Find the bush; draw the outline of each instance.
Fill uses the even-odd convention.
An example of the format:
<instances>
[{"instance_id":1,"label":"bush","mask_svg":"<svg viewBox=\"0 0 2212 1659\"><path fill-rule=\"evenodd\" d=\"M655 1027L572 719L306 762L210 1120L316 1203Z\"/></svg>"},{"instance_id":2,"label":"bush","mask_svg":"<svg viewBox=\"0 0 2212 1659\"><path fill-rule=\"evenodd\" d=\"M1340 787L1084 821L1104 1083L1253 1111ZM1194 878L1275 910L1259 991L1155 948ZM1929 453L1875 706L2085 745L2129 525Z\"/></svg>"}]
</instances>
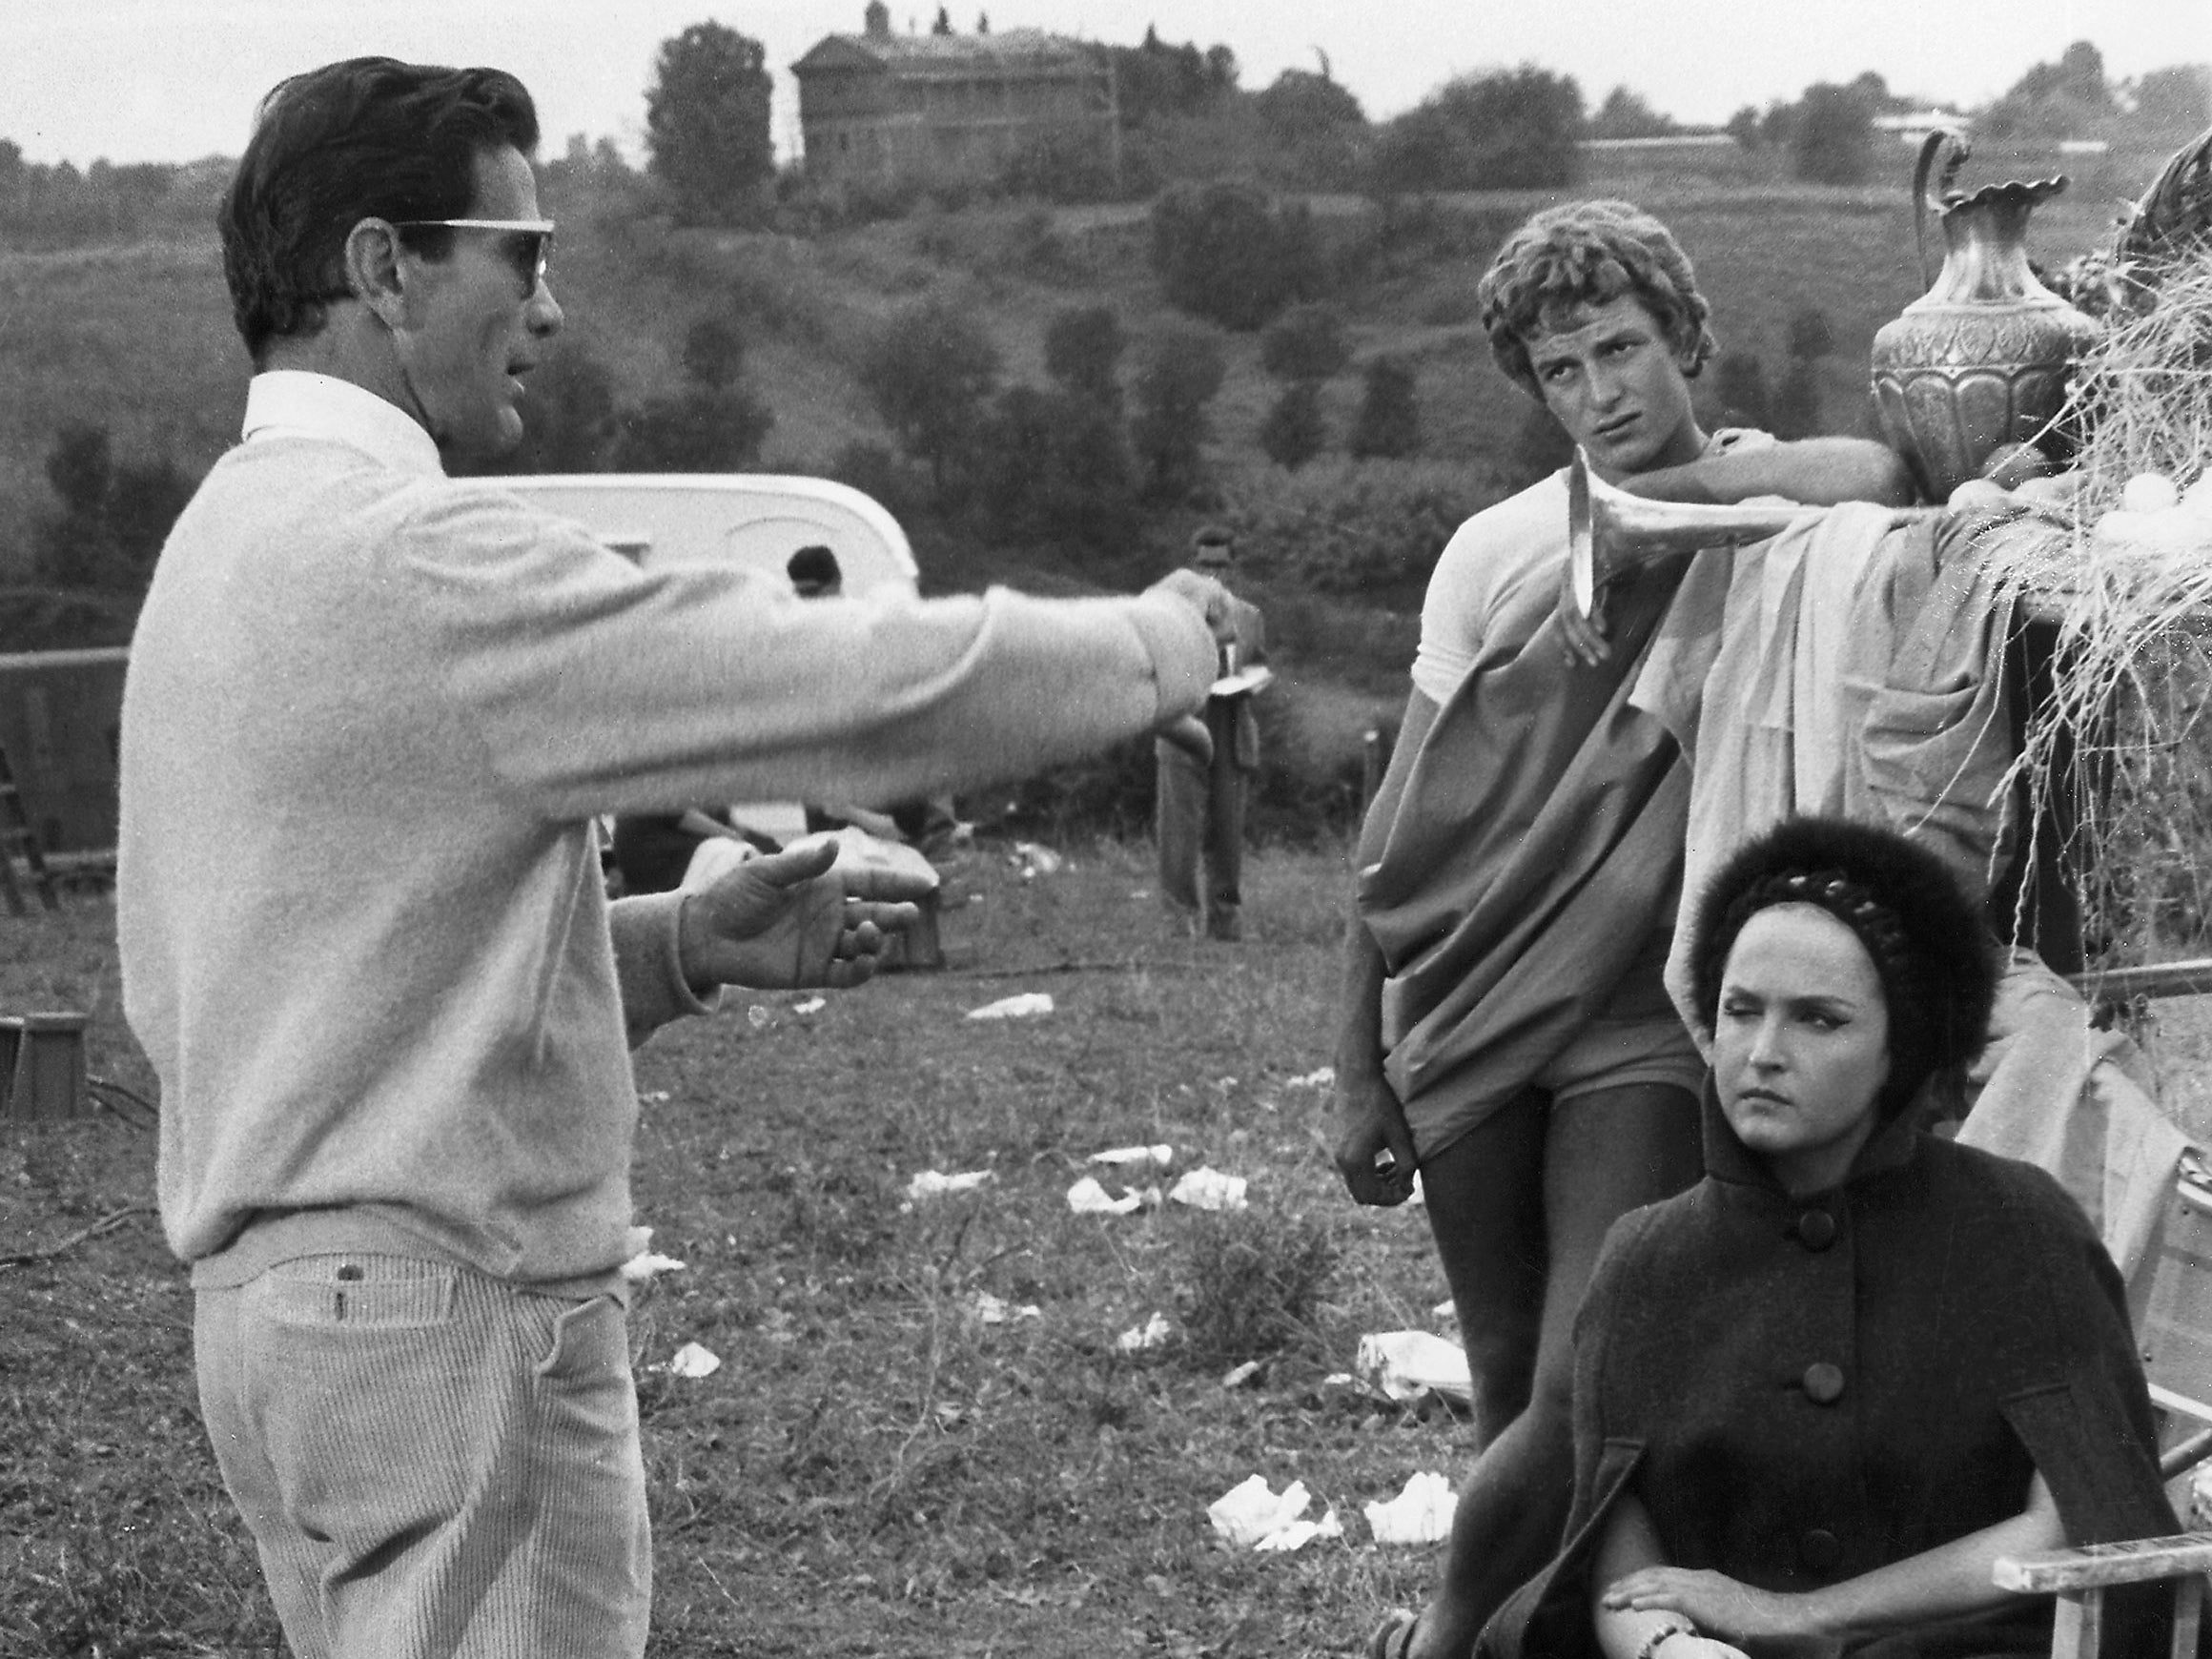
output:
<instances>
[{"instance_id":1,"label":"bush","mask_svg":"<svg viewBox=\"0 0 2212 1659\"><path fill-rule=\"evenodd\" d=\"M1370 360L1366 368L1362 399L1346 446L1354 458L1400 459L1417 453L1421 444L1420 414L1413 366L1395 357L1380 356Z\"/></svg>"},{"instance_id":2,"label":"bush","mask_svg":"<svg viewBox=\"0 0 2212 1659\"><path fill-rule=\"evenodd\" d=\"M1821 83L1808 88L1797 108L1789 137L1792 176L1805 181L1837 185L1863 184L1873 172L1874 136L1869 101L1858 88Z\"/></svg>"},{"instance_id":3,"label":"bush","mask_svg":"<svg viewBox=\"0 0 2212 1659\"><path fill-rule=\"evenodd\" d=\"M1127 341L1116 312L1110 304L1063 308L1048 323L1044 338L1045 367L1057 386L1071 396L1117 414L1122 400L1116 375Z\"/></svg>"},{"instance_id":4,"label":"bush","mask_svg":"<svg viewBox=\"0 0 2212 1659\"><path fill-rule=\"evenodd\" d=\"M1320 287L1319 250L1309 213L1301 205L1280 210L1265 192L1246 183L1218 181L1202 186L1178 185L1162 194L1154 203L1150 220L1150 261L1170 302L1185 312L1234 330L1246 331L1262 326L1293 299L1312 297Z\"/></svg>"},{"instance_id":5,"label":"bush","mask_svg":"<svg viewBox=\"0 0 2212 1659\"><path fill-rule=\"evenodd\" d=\"M718 23L698 23L660 47L654 84L646 94L646 132L650 173L667 188L682 223L738 225L757 223L766 215L774 171L770 126L770 86L763 45Z\"/></svg>"},{"instance_id":6,"label":"bush","mask_svg":"<svg viewBox=\"0 0 2212 1659\"><path fill-rule=\"evenodd\" d=\"M1061 129L1034 137L1015 153L1001 172L1000 186L1007 194L1068 205L1113 200L1119 192L1109 147L1093 132Z\"/></svg>"},{"instance_id":7,"label":"bush","mask_svg":"<svg viewBox=\"0 0 2212 1659\"><path fill-rule=\"evenodd\" d=\"M1792 440L1820 434L1824 427L1817 359L1793 355L1773 400L1771 429L1776 438Z\"/></svg>"},{"instance_id":8,"label":"bush","mask_svg":"<svg viewBox=\"0 0 2212 1659\"><path fill-rule=\"evenodd\" d=\"M859 381L909 457L928 466L940 501L973 462L976 436L1000 372L1000 355L989 332L967 308L939 297L911 306L877 332L857 368Z\"/></svg>"},{"instance_id":9,"label":"bush","mask_svg":"<svg viewBox=\"0 0 2212 1659\"><path fill-rule=\"evenodd\" d=\"M1371 150L1370 192L1381 195L1422 192L1558 187L1574 183L1580 173L1577 142L1585 128L1581 93L1575 80L1529 65L1460 78L1382 129Z\"/></svg>"},{"instance_id":10,"label":"bush","mask_svg":"<svg viewBox=\"0 0 2212 1659\"><path fill-rule=\"evenodd\" d=\"M520 408L524 435L522 443L508 455L477 462L471 470L508 475L588 473L604 469L618 434L616 396L611 374L581 341L564 344L528 379Z\"/></svg>"},{"instance_id":11,"label":"bush","mask_svg":"<svg viewBox=\"0 0 2212 1659\"><path fill-rule=\"evenodd\" d=\"M614 470L628 472L718 473L745 471L757 463L763 443L774 423L773 414L742 385L714 388L693 386L672 395L652 399L619 415L612 457Z\"/></svg>"},{"instance_id":12,"label":"bush","mask_svg":"<svg viewBox=\"0 0 2212 1659\"><path fill-rule=\"evenodd\" d=\"M1526 403L1508 458L1507 483L1513 491L1536 482L1571 461L1575 452L1575 444L1545 405L1532 401Z\"/></svg>"},{"instance_id":13,"label":"bush","mask_svg":"<svg viewBox=\"0 0 2212 1659\"><path fill-rule=\"evenodd\" d=\"M1342 1254L1330 1229L1323 1223L1301 1217L1250 1210L1198 1217L1192 1224L1178 1301L1190 1362L1212 1368L1262 1357L1315 1339L1314 1321Z\"/></svg>"},{"instance_id":14,"label":"bush","mask_svg":"<svg viewBox=\"0 0 2212 1659\"><path fill-rule=\"evenodd\" d=\"M1110 406L1069 395L1018 384L1002 393L985 427L980 453L981 499L993 536L1002 542L1041 539L1110 547L1130 538L1136 527L1135 485L1130 455L1116 411Z\"/></svg>"},{"instance_id":15,"label":"bush","mask_svg":"<svg viewBox=\"0 0 2212 1659\"><path fill-rule=\"evenodd\" d=\"M1301 379L1288 383L1263 420L1258 436L1261 449L1276 464L1294 472L1321 452L1326 443L1326 427L1320 402L1320 381Z\"/></svg>"},{"instance_id":16,"label":"bush","mask_svg":"<svg viewBox=\"0 0 2212 1659\"><path fill-rule=\"evenodd\" d=\"M39 523L37 567L41 580L58 586L97 589L134 596L142 593L167 535L195 489L197 481L166 457L151 461L116 461L107 427L89 421L69 421L60 428L44 462L45 477L62 505Z\"/></svg>"},{"instance_id":17,"label":"bush","mask_svg":"<svg viewBox=\"0 0 2212 1659\"><path fill-rule=\"evenodd\" d=\"M1268 374L1286 380L1322 380L1341 373L1350 359L1342 315L1334 307L1324 303L1306 303L1292 308L1265 329L1260 340L1260 362Z\"/></svg>"},{"instance_id":18,"label":"bush","mask_svg":"<svg viewBox=\"0 0 2212 1659\"><path fill-rule=\"evenodd\" d=\"M1741 349L1723 352L1716 364L1714 391L1719 403L1718 423L1723 426L1771 430L1773 420L1772 402L1763 363L1755 352Z\"/></svg>"},{"instance_id":19,"label":"bush","mask_svg":"<svg viewBox=\"0 0 2212 1659\"><path fill-rule=\"evenodd\" d=\"M1203 444L1209 430L1206 406L1219 391L1227 369L1219 340L1209 332L1173 324L1150 338L1132 388L1137 410L1131 423L1131 439L1148 493L1159 500L1187 495L1203 477Z\"/></svg>"},{"instance_id":20,"label":"bush","mask_svg":"<svg viewBox=\"0 0 2212 1659\"><path fill-rule=\"evenodd\" d=\"M1229 516L1247 562L1261 565L1285 585L1331 595L1371 595L1403 591L1424 583L1435 560L1462 522L1508 494L1503 480L1464 462L1357 461L1335 458L1303 468L1288 480L1276 479L1234 506Z\"/></svg>"}]
</instances>

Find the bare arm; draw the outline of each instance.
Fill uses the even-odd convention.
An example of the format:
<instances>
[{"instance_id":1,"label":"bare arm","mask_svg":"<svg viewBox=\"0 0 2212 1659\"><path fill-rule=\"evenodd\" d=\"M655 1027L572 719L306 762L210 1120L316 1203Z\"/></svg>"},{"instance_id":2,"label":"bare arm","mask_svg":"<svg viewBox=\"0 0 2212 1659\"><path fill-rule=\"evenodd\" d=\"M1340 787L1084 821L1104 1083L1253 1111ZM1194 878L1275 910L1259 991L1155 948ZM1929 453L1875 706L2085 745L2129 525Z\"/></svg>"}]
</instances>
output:
<instances>
[{"instance_id":1,"label":"bare arm","mask_svg":"<svg viewBox=\"0 0 2212 1659\"><path fill-rule=\"evenodd\" d=\"M1893 449L1869 439L1824 437L1792 441L1743 446L1681 464L1617 480L1620 488L1649 499L1707 504L1729 504L1763 495L1821 506L1860 500L1896 507L1912 503L1915 488L1904 461Z\"/></svg>"},{"instance_id":2,"label":"bare arm","mask_svg":"<svg viewBox=\"0 0 2212 1659\"><path fill-rule=\"evenodd\" d=\"M1349 1193L1362 1204L1396 1205L1409 1197L1416 1165L1412 1137L1402 1105L1384 1075L1380 1003L1384 975L1382 956L1353 906L1346 922L1335 1088L1339 1130L1334 1157ZM1437 706L1418 689L1410 693L1396 743L1353 857L1362 863L1379 852L1382 830L1395 816L1413 760L1437 715ZM1376 1166L1379 1153L1391 1156L1387 1174Z\"/></svg>"},{"instance_id":3,"label":"bare arm","mask_svg":"<svg viewBox=\"0 0 2212 1659\"><path fill-rule=\"evenodd\" d=\"M1649 499L1697 504L1730 504L1754 497L1772 496L1818 507L1859 500L1895 507L1912 503L1915 487L1901 457L1873 440L1828 436L1795 441L1743 446L1686 463L1617 479L1617 488ZM1610 660L1601 590L1593 615L1584 616L1563 574L1558 608L1566 649L1573 659L1594 667Z\"/></svg>"},{"instance_id":4,"label":"bare arm","mask_svg":"<svg viewBox=\"0 0 2212 1659\"><path fill-rule=\"evenodd\" d=\"M1758 1590L1718 1573L1654 1565L1639 1567L1604 1587L1596 1609L1601 1630L1612 1617L1670 1611L1688 1617L1702 1633L1735 1643L1792 1638L1851 1639L1983 1611L2014 1599L1992 1583L1993 1565L2000 1558L2059 1547L2066 1542L2054 1498L2039 1474L2031 1483L2027 1506L2015 1517L1918 1554L1824 1588L1793 1595ZM1670 1643L1663 1659L1693 1659Z\"/></svg>"},{"instance_id":5,"label":"bare arm","mask_svg":"<svg viewBox=\"0 0 2212 1659\"><path fill-rule=\"evenodd\" d=\"M1613 1506L1593 1565L1593 1628L1606 1659L1637 1659L1652 1642L1649 1659L1661 1659L1658 1647L1665 1646L1664 1659L1726 1659L1730 1654L1741 1659L1740 1650L1686 1628L1693 1623L1687 1615L1668 1608L1609 1607L1610 1587L1633 1573L1665 1565L1664 1551L1643 1504L1632 1491L1622 1494Z\"/></svg>"}]
</instances>

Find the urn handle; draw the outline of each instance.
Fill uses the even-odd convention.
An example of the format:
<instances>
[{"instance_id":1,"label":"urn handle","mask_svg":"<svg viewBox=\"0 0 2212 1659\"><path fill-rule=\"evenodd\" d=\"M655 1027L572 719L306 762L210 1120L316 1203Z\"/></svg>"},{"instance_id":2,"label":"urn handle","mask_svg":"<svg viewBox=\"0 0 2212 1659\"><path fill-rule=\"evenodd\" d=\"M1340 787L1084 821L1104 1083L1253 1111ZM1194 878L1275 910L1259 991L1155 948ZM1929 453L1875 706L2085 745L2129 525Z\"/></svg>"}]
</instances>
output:
<instances>
[{"instance_id":1,"label":"urn handle","mask_svg":"<svg viewBox=\"0 0 2212 1659\"><path fill-rule=\"evenodd\" d=\"M1953 153L1945 163L1937 190L1947 191L1971 150L1956 132L1939 128L1927 133L1920 145L1913 183L1915 237L1924 291L1933 286L1936 276L1929 259L1926 222L1931 206L1940 209L1942 204L1931 198L1927 186L1938 154L1949 144Z\"/></svg>"}]
</instances>

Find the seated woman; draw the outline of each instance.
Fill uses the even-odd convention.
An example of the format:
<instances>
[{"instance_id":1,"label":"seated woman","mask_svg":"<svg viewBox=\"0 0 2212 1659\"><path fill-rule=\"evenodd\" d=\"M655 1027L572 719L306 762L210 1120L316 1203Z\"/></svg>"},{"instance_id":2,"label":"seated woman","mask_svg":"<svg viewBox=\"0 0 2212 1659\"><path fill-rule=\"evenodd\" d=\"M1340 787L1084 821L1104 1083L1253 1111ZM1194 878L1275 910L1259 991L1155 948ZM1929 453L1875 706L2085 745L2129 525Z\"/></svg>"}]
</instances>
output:
<instances>
[{"instance_id":1,"label":"seated woman","mask_svg":"<svg viewBox=\"0 0 2212 1659\"><path fill-rule=\"evenodd\" d=\"M1981 919L1936 859L1889 830L1803 818L1781 825L1728 859L1700 900L1690 961L1712 1066L1704 1099L1707 1177L1684 1195L1628 1215L1611 1229L1576 1326L1575 1492L1563 1552L1487 1626L1485 1652L1665 1659L1788 1652L1989 1655L2048 1652L2052 1605L1993 1588L1991 1564L2002 1556L2175 1530L2159 1475L2149 1402L2114 1268L2078 1208L2040 1170L1921 1134L1910 1108L1927 1085L1950 1082L1984 1038L1997 968ZM2132 1647L2156 1633L2157 1605L2116 1612Z\"/></svg>"}]
</instances>

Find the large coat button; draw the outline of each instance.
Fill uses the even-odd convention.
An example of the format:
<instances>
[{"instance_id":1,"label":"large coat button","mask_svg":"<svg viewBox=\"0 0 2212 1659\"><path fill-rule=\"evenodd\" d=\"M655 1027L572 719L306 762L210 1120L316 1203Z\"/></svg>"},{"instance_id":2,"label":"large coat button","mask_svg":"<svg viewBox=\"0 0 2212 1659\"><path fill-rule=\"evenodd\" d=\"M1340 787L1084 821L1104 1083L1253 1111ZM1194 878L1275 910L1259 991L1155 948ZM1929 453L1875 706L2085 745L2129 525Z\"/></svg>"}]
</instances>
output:
<instances>
[{"instance_id":1,"label":"large coat button","mask_svg":"<svg viewBox=\"0 0 2212 1659\"><path fill-rule=\"evenodd\" d=\"M1841 1558L1841 1541L1832 1532L1823 1528L1814 1528L1807 1532L1800 1542L1800 1556L1803 1566L1810 1571L1826 1572L1833 1568Z\"/></svg>"},{"instance_id":2,"label":"large coat button","mask_svg":"<svg viewBox=\"0 0 2212 1659\"><path fill-rule=\"evenodd\" d=\"M1808 1248L1813 1251L1824 1251L1833 1244L1837 1235L1838 1227L1833 1216L1824 1209L1809 1209L1800 1216L1795 1226L1796 1237Z\"/></svg>"},{"instance_id":3,"label":"large coat button","mask_svg":"<svg viewBox=\"0 0 2212 1659\"><path fill-rule=\"evenodd\" d=\"M1841 1368L1833 1363L1822 1362L1808 1366L1801 1379L1801 1385L1808 1398L1817 1404L1832 1404L1841 1397L1845 1388L1845 1379Z\"/></svg>"}]
</instances>

